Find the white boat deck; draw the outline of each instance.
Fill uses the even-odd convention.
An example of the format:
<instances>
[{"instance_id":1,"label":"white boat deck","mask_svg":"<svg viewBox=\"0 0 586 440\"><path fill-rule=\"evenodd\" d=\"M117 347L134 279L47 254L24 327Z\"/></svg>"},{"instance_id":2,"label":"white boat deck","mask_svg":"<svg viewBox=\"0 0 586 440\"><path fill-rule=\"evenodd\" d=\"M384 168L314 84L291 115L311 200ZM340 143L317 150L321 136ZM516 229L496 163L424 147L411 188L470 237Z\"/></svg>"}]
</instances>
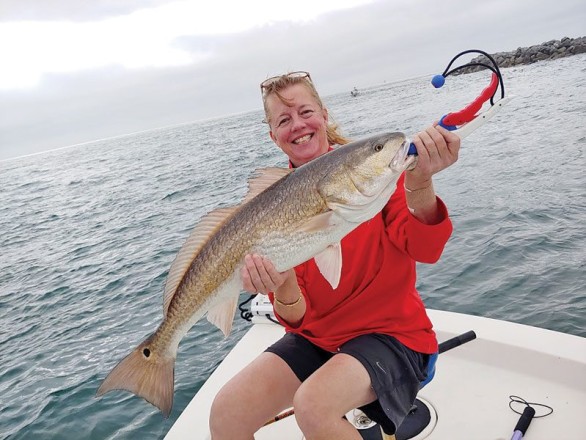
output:
<instances>
[{"instance_id":1,"label":"white boat deck","mask_svg":"<svg viewBox=\"0 0 586 440\"><path fill-rule=\"evenodd\" d=\"M524 438L528 440L578 440L586 437L586 338L579 337L513 323L454 313L430 310L429 314L432 320L440 342L470 330L476 331L477 339L440 355L437 363L435 379L420 392L420 396L433 406L438 416L437 424L430 434L417 439L437 440L480 439L495 440L510 439L519 416L508 407L510 394L519 396L530 402L539 402L550 406L555 410L551 415L533 420ZM252 326L198 392L166 436L165 440L209 439L208 422L210 407L214 397L223 384L284 333L282 327L266 321ZM303 437L292 416L259 430L255 438L259 440L301 440ZM536 407L537 416L545 412Z\"/></svg>"}]
</instances>

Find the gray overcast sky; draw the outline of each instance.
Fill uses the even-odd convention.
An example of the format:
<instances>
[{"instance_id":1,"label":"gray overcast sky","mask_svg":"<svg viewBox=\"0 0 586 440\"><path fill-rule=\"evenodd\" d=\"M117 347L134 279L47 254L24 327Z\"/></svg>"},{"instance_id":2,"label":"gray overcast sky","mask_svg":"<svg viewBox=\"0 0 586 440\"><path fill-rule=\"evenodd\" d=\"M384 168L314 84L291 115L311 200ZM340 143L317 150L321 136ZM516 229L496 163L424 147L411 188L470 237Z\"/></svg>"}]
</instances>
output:
<instances>
[{"instance_id":1,"label":"gray overcast sky","mask_svg":"<svg viewBox=\"0 0 586 440\"><path fill-rule=\"evenodd\" d=\"M268 0L202 2L198 0L94 0L90 2L75 0L0 0L0 160L107 137L261 108L258 84L266 77L292 70L310 70L322 96L429 73L441 73L448 61L461 50L476 48L490 52L507 51L564 37L586 36L586 3L582 0L487 0L480 2L465 0L424 1L420 0L335 0L329 1L301 0L284 2Z\"/></svg>"}]
</instances>

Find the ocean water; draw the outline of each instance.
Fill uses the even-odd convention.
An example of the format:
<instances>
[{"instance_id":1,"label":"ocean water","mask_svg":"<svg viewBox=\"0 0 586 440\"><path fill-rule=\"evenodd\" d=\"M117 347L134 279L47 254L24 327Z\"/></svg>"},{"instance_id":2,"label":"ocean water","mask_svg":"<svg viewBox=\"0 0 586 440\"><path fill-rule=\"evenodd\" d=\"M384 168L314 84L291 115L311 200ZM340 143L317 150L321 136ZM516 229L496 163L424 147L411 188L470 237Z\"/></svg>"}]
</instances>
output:
<instances>
[{"instance_id":1,"label":"ocean water","mask_svg":"<svg viewBox=\"0 0 586 440\"><path fill-rule=\"evenodd\" d=\"M259 166L287 166L283 154L270 142L260 111L135 134L12 160L0 162L0 439L118 439L163 438L184 407L250 325L236 316L233 333L226 339L205 320L198 322L181 343L176 366L174 409L166 421L154 407L126 392L113 392L100 399L93 398L101 381L120 358L157 327L162 315L162 292L168 268L187 235L202 215L215 208L236 203L245 195L247 177ZM499 115L463 142L459 163L436 177L436 190L448 206L456 229L437 265L420 265L418 287L428 307L490 317L586 336L586 159L586 54L553 61L503 70L507 92L517 96ZM487 72L448 78L445 87L436 91L425 77L374 86L353 99L348 92L325 98L331 113L352 139L392 129L413 134L444 114L466 105L488 82Z\"/></svg>"}]
</instances>

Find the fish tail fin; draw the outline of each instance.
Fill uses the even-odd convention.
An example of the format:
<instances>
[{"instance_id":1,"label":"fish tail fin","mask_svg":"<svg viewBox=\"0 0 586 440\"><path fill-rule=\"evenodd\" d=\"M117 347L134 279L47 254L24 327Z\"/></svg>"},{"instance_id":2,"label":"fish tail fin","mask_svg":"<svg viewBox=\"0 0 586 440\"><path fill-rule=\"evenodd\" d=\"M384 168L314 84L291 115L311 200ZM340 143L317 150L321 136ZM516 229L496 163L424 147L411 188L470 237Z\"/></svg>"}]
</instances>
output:
<instances>
[{"instance_id":1,"label":"fish tail fin","mask_svg":"<svg viewBox=\"0 0 586 440\"><path fill-rule=\"evenodd\" d=\"M143 398L160 409L165 417L169 416L173 404L174 382L174 370L175 356L169 354L153 351L151 344L155 335L151 335L127 356L117 364L104 380L96 393L96 398L112 390L127 390Z\"/></svg>"}]
</instances>

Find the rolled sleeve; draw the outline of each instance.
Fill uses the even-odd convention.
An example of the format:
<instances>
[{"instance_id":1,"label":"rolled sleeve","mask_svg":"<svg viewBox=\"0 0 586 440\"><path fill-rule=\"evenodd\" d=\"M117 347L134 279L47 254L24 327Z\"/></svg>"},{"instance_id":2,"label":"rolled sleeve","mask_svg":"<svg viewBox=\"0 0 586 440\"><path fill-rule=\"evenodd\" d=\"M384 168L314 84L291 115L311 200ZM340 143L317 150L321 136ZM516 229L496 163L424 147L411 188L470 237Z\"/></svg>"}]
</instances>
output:
<instances>
[{"instance_id":1,"label":"rolled sleeve","mask_svg":"<svg viewBox=\"0 0 586 440\"><path fill-rule=\"evenodd\" d=\"M409 255L413 260L423 263L434 263L438 261L448 240L451 235L453 228L447 209L443 201L436 196L441 221L432 225L425 224L418 220L409 210L406 203L404 187L404 177L402 176L397 183L397 189L383 210L382 213L388 237L395 246Z\"/></svg>"},{"instance_id":2,"label":"rolled sleeve","mask_svg":"<svg viewBox=\"0 0 586 440\"><path fill-rule=\"evenodd\" d=\"M438 261L449 238L453 230L453 226L448 214L447 208L442 200L438 197L436 197L441 220L439 223L432 225L425 224L418 220L410 211L407 216L407 222L405 226L406 246L406 250L413 259L419 262L426 263L434 263Z\"/></svg>"}]
</instances>

